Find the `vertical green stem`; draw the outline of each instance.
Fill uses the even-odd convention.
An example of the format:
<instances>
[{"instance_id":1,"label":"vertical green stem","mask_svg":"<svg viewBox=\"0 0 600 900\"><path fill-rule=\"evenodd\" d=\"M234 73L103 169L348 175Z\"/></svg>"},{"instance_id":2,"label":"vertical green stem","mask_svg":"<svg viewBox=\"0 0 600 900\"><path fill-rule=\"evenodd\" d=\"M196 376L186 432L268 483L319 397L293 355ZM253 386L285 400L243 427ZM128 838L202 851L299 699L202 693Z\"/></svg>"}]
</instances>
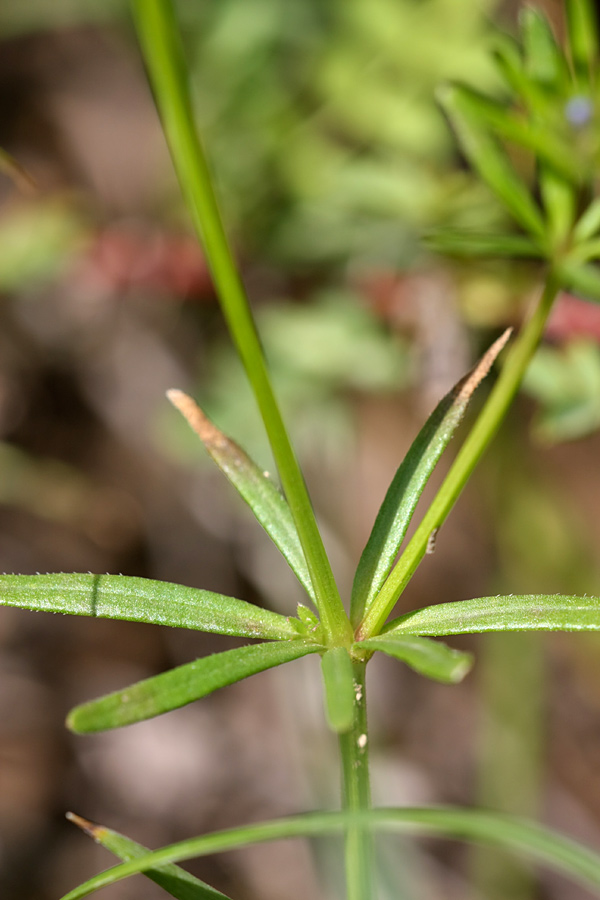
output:
<instances>
[{"instance_id":1,"label":"vertical green stem","mask_svg":"<svg viewBox=\"0 0 600 900\"><path fill-rule=\"evenodd\" d=\"M324 627L337 643L348 642L351 631L316 522L304 480L294 453L272 388L260 342L242 282L224 229L207 162L194 121L185 61L171 0L132 0L140 41L175 168L196 229L202 242L227 323L245 368L264 422L285 493L291 509L305 555Z\"/></svg>"},{"instance_id":2,"label":"vertical green stem","mask_svg":"<svg viewBox=\"0 0 600 900\"><path fill-rule=\"evenodd\" d=\"M365 638L380 631L398 598L425 554L431 534L442 524L454 505L474 468L498 429L512 402L543 333L550 309L558 291L558 284L550 271L542 296L509 353L501 373L486 403L457 456L449 472L416 531L365 617L357 633L357 638Z\"/></svg>"},{"instance_id":3,"label":"vertical green stem","mask_svg":"<svg viewBox=\"0 0 600 900\"><path fill-rule=\"evenodd\" d=\"M355 707L353 726L351 730L338 736L342 766L343 802L345 810L356 812L371 808L368 735L366 700L366 662L353 662L354 673ZM345 845L345 861L347 888L347 900L370 900L374 896L373 875L373 850L371 834L362 825L350 825L346 832Z\"/></svg>"}]
</instances>

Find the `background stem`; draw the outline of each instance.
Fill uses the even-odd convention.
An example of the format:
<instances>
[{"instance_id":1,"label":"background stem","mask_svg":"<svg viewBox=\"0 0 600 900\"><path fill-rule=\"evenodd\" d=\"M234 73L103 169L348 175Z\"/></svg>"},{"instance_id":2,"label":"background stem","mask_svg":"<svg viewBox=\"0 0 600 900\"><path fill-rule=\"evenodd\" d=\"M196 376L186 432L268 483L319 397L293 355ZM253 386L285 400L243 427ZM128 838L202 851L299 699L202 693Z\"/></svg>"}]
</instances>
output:
<instances>
[{"instance_id":1,"label":"background stem","mask_svg":"<svg viewBox=\"0 0 600 900\"><path fill-rule=\"evenodd\" d=\"M339 743L342 766L342 792L344 809L350 811L366 810L371 806L368 735L366 701L366 662L353 662L355 699L353 728L348 732L339 735ZM352 825L346 830L345 845L345 861L347 892L347 900L370 900L374 896L373 875L373 843L371 834L361 825Z\"/></svg>"},{"instance_id":2,"label":"background stem","mask_svg":"<svg viewBox=\"0 0 600 900\"><path fill-rule=\"evenodd\" d=\"M477 463L496 433L510 406L543 333L547 318L558 290L557 282L550 271L540 299L509 353L500 375L486 403L457 456L449 472L411 540L363 620L357 632L357 639L364 639L373 634L379 633L397 600L425 554L431 533L442 524L454 505Z\"/></svg>"}]
</instances>

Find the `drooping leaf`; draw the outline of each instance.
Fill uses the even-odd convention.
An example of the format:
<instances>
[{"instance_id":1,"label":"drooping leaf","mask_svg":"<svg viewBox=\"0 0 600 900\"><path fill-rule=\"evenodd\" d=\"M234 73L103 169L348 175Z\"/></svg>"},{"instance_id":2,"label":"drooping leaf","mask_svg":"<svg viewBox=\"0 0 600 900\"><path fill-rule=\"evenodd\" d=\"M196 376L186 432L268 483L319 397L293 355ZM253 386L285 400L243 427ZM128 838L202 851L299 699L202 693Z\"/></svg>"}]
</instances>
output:
<instances>
[{"instance_id":1,"label":"drooping leaf","mask_svg":"<svg viewBox=\"0 0 600 900\"><path fill-rule=\"evenodd\" d=\"M231 900L226 895L203 882L173 863L145 870L144 874L177 900ZM152 851L111 829L97 825L72 813L67 813L67 818L88 834L98 843L113 853L124 862L140 859Z\"/></svg>"},{"instance_id":2,"label":"drooping leaf","mask_svg":"<svg viewBox=\"0 0 600 900\"><path fill-rule=\"evenodd\" d=\"M449 807L407 808L370 809L360 813L343 812L317 812L240 827L192 838L150 853L143 857L107 870L92 878L63 896L62 900L80 900L101 888L148 869L249 845L287 838L343 833L351 826L360 825L371 828L374 832L408 834L426 836L437 835L501 848L566 874L576 881L589 887L600 888L600 856L597 852L547 828L512 816L485 811Z\"/></svg>"},{"instance_id":3,"label":"drooping leaf","mask_svg":"<svg viewBox=\"0 0 600 900\"><path fill-rule=\"evenodd\" d=\"M241 600L195 588L143 578L117 575L100 575L77 573L56 573L41 575L0 575L0 606L9 606L41 611L159 624L233 636L280 640L297 636L297 631L288 618Z\"/></svg>"},{"instance_id":4,"label":"drooping leaf","mask_svg":"<svg viewBox=\"0 0 600 900\"><path fill-rule=\"evenodd\" d=\"M463 85L455 85L456 95L454 108L460 110L474 128L489 128L492 132L529 150L570 180L576 183L580 180L582 174L569 145L551 133L547 127L538 125L535 119L530 116L525 116ZM540 213L524 184L519 180L515 170L510 168L517 181L513 181L514 190L520 182L526 193L522 195L521 204L528 217L529 225L523 219L521 223L534 233L535 223L532 213ZM528 211L524 207L525 197L529 198ZM516 206L513 214L516 218Z\"/></svg>"},{"instance_id":5,"label":"drooping leaf","mask_svg":"<svg viewBox=\"0 0 600 900\"><path fill-rule=\"evenodd\" d=\"M310 597L315 602L314 590L296 527L288 503L269 475L261 470L238 445L219 430L188 395L178 390L169 390L167 397L182 414L203 443L210 456L249 506L260 524L280 551Z\"/></svg>"},{"instance_id":6,"label":"drooping leaf","mask_svg":"<svg viewBox=\"0 0 600 900\"><path fill-rule=\"evenodd\" d=\"M400 635L395 633L384 634L358 642L355 646L371 650L380 651L403 662L419 673L431 679L445 683L459 683L472 668L473 658L471 654L453 649L439 642L420 637Z\"/></svg>"},{"instance_id":7,"label":"drooping leaf","mask_svg":"<svg viewBox=\"0 0 600 900\"><path fill-rule=\"evenodd\" d=\"M515 219L528 231L539 238L543 238L545 232L543 218L526 185L517 174L501 146L480 121L474 118L469 104L465 103L464 91L457 85L448 84L438 91L438 97L456 132L460 144L467 158L492 190L502 201Z\"/></svg>"},{"instance_id":8,"label":"drooping leaf","mask_svg":"<svg viewBox=\"0 0 600 900\"><path fill-rule=\"evenodd\" d=\"M510 335L509 329L493 344L474 369L457 384L438 405L416 438L396 473L380 509L368 541L358 565L352 590L351 609L351 620L356 627L376 596L390 571L420 497L431 474L463 416L473 392L488 372Z\"/></svg>"},{"instance_id":9,"label":"drooping leaf","mask_svg":"<svg viewBox=\"0 0 600 900\"><path fill-rule=\"evenodd\" d=\"M340 733L348 731L352 728L355 697L352 663L348 651L342 647L335 647L326 651L322 658L322 669L325 691L327 720L332 730Z\"/></svg>"},{"instance_id":10,"label":"drooping leaf","mask_svg":"<svg viewBox=\"0 0 600 900\"><path fill-rule=\"evenodd\" d=\"M563 53L555 38L553 31L544 13L535 7L527 5L521 10L520 17L521 34L525 51L527 73L534 80L541 83L556 86L566 79L568 75L567 63Z\"/></svg>"},{"instance_id":11,"label":"drooping leaf","mask_svg":"<svg viewBox=\"0 0 600 900\"><path fill-rule=\"evenodd\" d=\"M257 673L323 649L316 644L299 640L295 640L246 646L215 654L181 666L75 708L68 714L67 725L71 730L81 733L91 733L115 728L145 720L188 704L213 692Z\"/></svg>"},{"instance_id":12,"label":"drooping leaf","mask_svg":"<svg viewBox=\"0 0 600 900\"><path fill-rule=\"evenodd\" d=\"M509 595L485 597L433 605L400 616L385 626L383 634L391 636L408 634L433 636L508 631L600 631L600 597L589 597L554 595Z\"/></svg>"},{"instance_id":13,"label":"drooping leaf","mask_svg":"<svg viewBox=\"0 0 600 900\"><path fill-rule=\"evenodd\" d=\"M588 0L565 0L568 34L568 40L575 70L585 76L589 76L591 67L595 64L598 54L598 35L597 24L592 3Z\"/></svg>"}]
</instances>

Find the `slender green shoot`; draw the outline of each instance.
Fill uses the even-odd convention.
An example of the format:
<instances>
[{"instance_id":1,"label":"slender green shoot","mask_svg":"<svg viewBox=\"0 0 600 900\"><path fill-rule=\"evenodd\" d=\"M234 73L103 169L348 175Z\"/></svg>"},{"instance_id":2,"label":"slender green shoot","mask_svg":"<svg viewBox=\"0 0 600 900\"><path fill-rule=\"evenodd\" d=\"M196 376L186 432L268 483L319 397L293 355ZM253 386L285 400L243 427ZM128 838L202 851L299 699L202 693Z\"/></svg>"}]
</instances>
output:
<instances>
[{"instance_id":1,"label":"slender green shoot","mask_svg":"<svg viewBox=\"0 0 600 900\"><path fill-rule=\"evenodd\" d=\"M227 323L244 366L264 422L282 483L302 544L323 625L333 644L347 644L351 638L351 631L316 522L304 480L294 453L274 394L263 353L244 288L226 235L203 148L195 125L184 56L174 12L170 0L133 0L133 8L141 46L175 168L196 229L202 242Z\"/></svg>"}]
</instances>

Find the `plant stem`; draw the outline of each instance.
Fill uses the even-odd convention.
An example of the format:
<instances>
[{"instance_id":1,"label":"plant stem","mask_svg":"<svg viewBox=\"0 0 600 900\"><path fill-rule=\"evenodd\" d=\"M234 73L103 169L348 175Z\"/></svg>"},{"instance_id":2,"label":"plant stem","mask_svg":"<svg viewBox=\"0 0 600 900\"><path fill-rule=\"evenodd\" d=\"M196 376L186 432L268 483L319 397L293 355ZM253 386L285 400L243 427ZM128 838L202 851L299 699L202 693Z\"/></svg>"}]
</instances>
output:
<instances>
[{"instance_id":1,"label":"plant stem","mask_svg":"<svg viewBox=\"0 0 600 900\"><path fill-rule=\"evenodd\" d=\"M342 766L342 788L344 809L353 812L367 810L371 807L369 768L369 755L366 698L366 662L353 662L355 695L354 718L352 729L348 732L339 735L339 743ZM372 836L362 825L352 825L347 828L345 839L345 860L347 891L347 900L370 900L373 896L373 859Z\"/></svg>"},{"instance_id":2,"label":"plant stem","mask_svg":"<svg viewBox=\"0 0 600 900\"><path fill-rule=\"evenodd\" d=\"M477 463L496 433L513 400L528 366L541 338L553 302L558 291L558 285L553 273L549 272L541 297L509 353L500 375L471 431L468 435L451 468L416 531L363 620L357 631L357 639L364 639L373 634L379 633L397 600L417 568L426 551L431 534L439 528L449 514Z\"/></svg>"},{"instance_id":3,"label":"plant stem","mask_svg":"<svg viewBox=\"0 0 600 900\"><path fill-rule=\"evenodd\" d=\"M261 346L245 291L224 229L207 162L194 121L185 60L171 0L132 0L140 41L175 168L196 229L201 240L229 329L243 363L262 416L282 483L300 538L313 584L322 622L333 643L348 643L351 631L316 522L304 480L290 442L271 384Z\"/></svg>"}]
</instances>

